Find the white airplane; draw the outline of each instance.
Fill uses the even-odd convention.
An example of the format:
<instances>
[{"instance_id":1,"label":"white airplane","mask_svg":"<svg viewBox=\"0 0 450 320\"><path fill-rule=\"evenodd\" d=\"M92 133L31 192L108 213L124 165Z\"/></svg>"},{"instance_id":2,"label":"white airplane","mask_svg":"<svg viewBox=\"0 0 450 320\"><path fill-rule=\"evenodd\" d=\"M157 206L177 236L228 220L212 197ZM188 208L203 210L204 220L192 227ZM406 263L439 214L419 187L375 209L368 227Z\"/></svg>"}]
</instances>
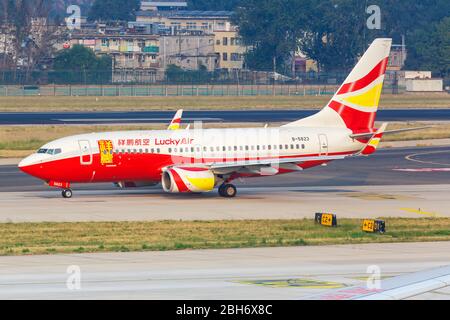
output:
<instances>
[{"instance_id":1,"label":"white airplane","mask_svg":"<svg viewBox=\"0 0 450 320\"><path fill-rule=\"evenodd\" d=\"M366 156L375 152L383 134L404 131L400 130L386 132L387 123L376 129L374 125L391 46L392 39L376 39L326 106L315 115L275 128L211 129L180 129L181 113L177 114L168 131L133 131L94 133L72 136L52 141L19 163L19 167L23 172L43 180L50 186L62 189L62 196L66 198L72 197L71 183L97 183L110 182L122 187L135 186L149 186L161 183L163 190L170 193L200 193L213 191L217 186L220 196L233 198L238 193L232 181L238 178L273 175L299 171L349 157Z\"/></svg>"}]
</instances>

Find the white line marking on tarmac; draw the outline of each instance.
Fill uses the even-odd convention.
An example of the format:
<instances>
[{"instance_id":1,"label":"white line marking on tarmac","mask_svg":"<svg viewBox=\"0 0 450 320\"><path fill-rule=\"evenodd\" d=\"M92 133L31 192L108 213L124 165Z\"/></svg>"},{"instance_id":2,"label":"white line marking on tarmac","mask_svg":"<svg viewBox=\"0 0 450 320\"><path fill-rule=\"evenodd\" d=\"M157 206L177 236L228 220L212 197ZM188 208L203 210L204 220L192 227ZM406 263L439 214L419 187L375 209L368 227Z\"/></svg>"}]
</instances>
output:
<instances>
[{"instance_id":1,"label":"white line marking on tarmac","mask_svg":"<svg viewBox=\"0 0 450 320\"><path fill-rule=\"evenodd\" d=\"M450 168L421 168L417 169L393 169L393 171L410 172L450 172Z\"/></svg>"},{"instance_id":2,"label":"white line marking on tarmac","mask_svg":"<svg viewBox=\"0 0 450 320\"><path fill-rule=\"evenodd\" d=\"M171 118L125 118L121 119L113 118L90 118L82 119L84 118L76 119L78 118L73 118L71 119L51 119L52 121L73 122L104 122L127 121L164 121L162 122L170 121L173 119ZM183 118L183 122L190 121L221 121L224 119L220 118Z\"/></svg>"}]
</instances>

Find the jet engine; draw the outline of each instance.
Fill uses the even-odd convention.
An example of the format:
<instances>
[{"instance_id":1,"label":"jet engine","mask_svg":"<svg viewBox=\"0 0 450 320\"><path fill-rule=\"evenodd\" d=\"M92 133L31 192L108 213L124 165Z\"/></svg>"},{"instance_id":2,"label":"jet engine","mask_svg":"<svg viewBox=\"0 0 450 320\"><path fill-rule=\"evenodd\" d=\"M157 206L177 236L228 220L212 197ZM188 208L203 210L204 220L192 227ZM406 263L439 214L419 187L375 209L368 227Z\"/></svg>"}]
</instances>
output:
<instances>
[{"instance_id":1,"label":"jet engine","mask_svg":"<svg viewBox=\"0 0 450 320\"><path fill-rule=\"evenodd\" d=\"M172 167L164 171L162 175L162 184L164 191L171 193L198 193L209 192L213 190L216 184L216 178L214 174L211 170L204 168L178 167Z\"/></svg>"}]
</instances>

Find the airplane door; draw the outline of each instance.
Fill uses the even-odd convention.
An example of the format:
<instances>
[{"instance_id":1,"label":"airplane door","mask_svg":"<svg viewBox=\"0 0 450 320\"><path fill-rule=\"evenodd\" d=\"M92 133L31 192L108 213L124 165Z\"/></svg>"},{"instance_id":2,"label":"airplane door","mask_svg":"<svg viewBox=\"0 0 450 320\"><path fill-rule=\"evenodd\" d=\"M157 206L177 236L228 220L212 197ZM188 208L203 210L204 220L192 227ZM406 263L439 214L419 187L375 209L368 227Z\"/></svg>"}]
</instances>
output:
<instances>
[{"instance_id":1,"label":"airplane door","mask_svg":"<svg viewBox=\"0 0 450 320\"><path fill-rule=\"evenodd\" d=\"M320 149L319 156L328 156L328 142L327 135L325 134L319 134L319 141Z\"/></svg>"},{"instance_id":2,"label":"airplane door","mask_svg":"<svg viewBox=\"0 0 450 320\"><path fill-rule=\"evenodd\" d=\"M93 162L93 157L90 142L87 140L79 140L80 154L80 164L83 165L91 165Z\"/></svg>"}]
</instances>

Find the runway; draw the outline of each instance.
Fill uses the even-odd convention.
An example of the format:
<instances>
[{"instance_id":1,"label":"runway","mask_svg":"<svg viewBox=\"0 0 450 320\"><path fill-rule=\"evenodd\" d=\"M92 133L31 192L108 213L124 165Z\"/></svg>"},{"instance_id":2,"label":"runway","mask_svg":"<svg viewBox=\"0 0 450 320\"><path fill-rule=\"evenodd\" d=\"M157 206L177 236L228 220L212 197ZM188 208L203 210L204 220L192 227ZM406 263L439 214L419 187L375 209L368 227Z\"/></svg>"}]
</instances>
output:
<instances>
[{"instance_id":1,"label":"runway","mask_svg":"<svg viewBox=\"0 0 450 320\"><path fill-rule=\"evenodd\" d=\"M14 166L0 166L0 200L2 204L0 215L0 222L47 221L112 221L167 220L268 219L283 219L312 218L315 212L333 212L342 217L417 217L450 216L450 147L422 148L385 149L368 158L358 158L336 161L325 167L320 167L293 174L236 181L238 188L238 197L234 199L225 199L218 197L216 193L196 195L188 194L184 195L166 194L158 187L147 189L116 189L111 184L89 185L74 185L74 199L62 199L58 190L50 189L41 182L22 173Z\"/></svg>"},{"instance_id":2,"label":"runway","mask_svg":"<svg viewBox=\"0 0 450 320\"><path fill-rule=\"evenodd\" d=\"M45 113L39 112L15 113L0 113L0 125L22 125L67 124L132 124L171 122L174 114L174 111L149 111L147 112L84 112L80 113L66 112L62 113L54 112ZM259 110L237 111L190 111L186 110L183 118L183 122L193 122L197 121L210 122L256 122L260 123L281 122L287 122L306 117L318 112L318 110ZM390 109L386 110L379 110L377 114L377 121L450 121L450 109Z\"/></svg>"},{"instance_id":3,"label":"runway","mask_svg":"<svg viewBox=\"0 0 450 320\"><path fill-rule=\"evenodd\" d=\"M195 300L236 299L241 300L256 299L307 299L352 286L366 286L368 266L380 270L381 286L393 277L432 268L444 266L450 264L450 242L430 243L378 244L307 247L184 251L160 252L96 254L82 254L39 256L0 257L0 299L182 299ZM413 296L409 299L450 299L450 291L448 287Z\"/></svg>"}]
</instances>

